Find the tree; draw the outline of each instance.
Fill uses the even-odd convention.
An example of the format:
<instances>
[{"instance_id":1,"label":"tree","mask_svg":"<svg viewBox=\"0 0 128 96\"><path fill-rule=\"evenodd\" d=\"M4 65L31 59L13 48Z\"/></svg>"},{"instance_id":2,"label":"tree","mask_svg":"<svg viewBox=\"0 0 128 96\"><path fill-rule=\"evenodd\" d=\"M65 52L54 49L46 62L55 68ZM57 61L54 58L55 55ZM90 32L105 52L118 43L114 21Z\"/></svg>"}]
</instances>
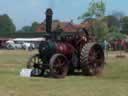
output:
<instances>
[{"instance_id":1,"label":"tree","mask_svg":"<svg viewBox=\"0 0 128 96\"><path fill-rule=\"evenodd\" d=\"M126 38L126 35L119 32L110 32L112 33L108 33L105 38L105 39L109 41L117 40L121 40Z\"/></svg>"},{"instance_id":2,"label":"tree","mask_svg":"<svg viewBox=\"0 0 128 96\"><path fill-rule=\"evenodd\" d=\"M112 13L112 17L113 16L118 20L117 24L118 22L117 26L118 24L117 28L118 26L118 31L119 33L122 29L122 27L121 22L124 16L124 13L120 11L116 11Z\"/></svg>"},{"instance_id":3,"label":"tree","mask_svg":"<svg viewBox=\"0 0 128 96\"><path fill-rule=\"evenodd\" d=\"M128 16L127 16L123 17L123 18L121 22L122 28L121 33L127 34L128 36Z\"/></svg>"},{"instance_id":4,"label":"tree","mask_svg":"<svg viewBox=\"0 0 128 96\"><path fill-rule=\"evenodd\" d=\"M36 32L37 29L40 24L37 22L33 22L31 26L25 26L21 28L23 29L16 31L19 32Z\"/></svg>"},{"instance_id":5,"label":"tree","mask_svg":"<svg viewBox=\"0 0 128 96\"><path fill-rule=\"evenodd\" d=\"M108 15L110 16L106 16L103 18L103 22L104 20L106 22L109 29L109 32L118 32L119 30L120 25L120 21L114 16L112 15Z\"/></svg>"},{"instance_id":6,"label":"tree","mask_svg":"<svg viewBox=\"0 0 128 96\"><path fill-rule=\"evenodd\" d=\"M94 1L96 0L92 0L92 1L89 5L88 11L83 14L82 16L78 17L78 19L82 19L93 18L100 18L104 16L106 7L104 2L102 0L97 2Z\"/></svg>"},{"instance_id":7,"label":"tree","mask_svg":"<svg viewBox=\"0 0 128 96\"><path fill-rule=\"evenodd\" d=\"M16 28L10 17L8 15L4 14L5 15L0 15L0 32L4 32L3 33L7 32L11 32L11 33L16 31Z\"/></svg>"},{"instance_id":8,"label":"tree","mask_svg":"<svg viewBox=\"0 0 128 96\"><path fill-rule=\"evenodd\" d=\"M31 32L36 32L37 29L40 24L37 22L33 22L31 26Z\"/></svg>"},{"instance_id":9,"label":"tree","mask_svg":"<svg viewBox=\"0 0 128 96\"><path fill-rule=\"evenodd\" d=\"M99 21L101 20L97 21L93 24L92 29L93 32L96 36L98 41L102 41L106 38L105 37L108 33L108 27L106 23L107 22Z\"/></svg>"},{"instance_id":10,"label":"tree","mask_svg":"<svg viewBox=\"0 0 128 96\"><path fill-rule=\"evenodd\" d=\"M97 1L92 0L90 4L89 3L89 7L87 11L88 12L86 12L81 16L77 19L81 19L85 21L88 20L92 19L91 20L91 22L95 22L96 23L92 23L91 31L97 36L98 40L103 40L108 31L108 28L106 22L105 22L102 20L105 14L105 10L106 8L105 4L102 0L95 2Z\"/></svg>"},{"instance_id":11,"label":"tree","mask_svg":"<svg viewBox=\"0 0 128 96\"><path fill-rule=\"evenodd\" d=\"M31 32L31 26L25 26L20 30L18 31L20 32Z\"/></svg>"}]
</instances>

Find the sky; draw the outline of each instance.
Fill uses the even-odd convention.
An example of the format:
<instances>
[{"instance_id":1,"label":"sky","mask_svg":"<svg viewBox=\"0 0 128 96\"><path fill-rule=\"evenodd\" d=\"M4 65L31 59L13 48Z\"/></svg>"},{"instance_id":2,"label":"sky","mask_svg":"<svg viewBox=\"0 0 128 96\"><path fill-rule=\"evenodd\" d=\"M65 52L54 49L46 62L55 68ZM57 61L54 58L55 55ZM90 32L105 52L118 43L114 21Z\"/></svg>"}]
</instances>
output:
<instances>
[{"instance_id":1,"label":"sky","mask_svg":"<svg viewBox=\"0 0 128 96\"><path fill-rule=\"evenodd\" d=\"M8 14L11 18L16 26L17 30L22 28L23 26L27 25L31 25L32 23L32 22L36 21L40 23L45 19L45 10L50 7L54 10L54 19L58 19L62 21L68 21L72 20L76 23L80 22L79 21L78 19L77 21L77 17L82 15L87 9L91 0L0 0L0 15L4 14ZM128 15L128 0L103 0L106 4L106 14L110 14L115 11L120 11L124 13L126 15ZM95 0L97 1L99 0Z\"/></svg>"}]
</instances>

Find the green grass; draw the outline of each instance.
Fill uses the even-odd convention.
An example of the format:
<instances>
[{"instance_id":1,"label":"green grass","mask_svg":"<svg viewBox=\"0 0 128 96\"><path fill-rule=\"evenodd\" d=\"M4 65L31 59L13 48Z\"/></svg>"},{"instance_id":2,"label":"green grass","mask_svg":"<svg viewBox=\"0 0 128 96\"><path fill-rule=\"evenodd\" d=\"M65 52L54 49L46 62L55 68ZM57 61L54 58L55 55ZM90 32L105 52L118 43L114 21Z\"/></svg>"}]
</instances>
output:
<instances>
[{"instance_id":1,"label":"green grass","mask_svg":"<svg viewBox=\"0 0 128 96\"><path fill-rule=\"evenodd\" d=\"M0 52L0 96L128 96L128 59L127 61L128 58L118 59L114 57L108 57L106 66L102 75L96 77L76 76L67 76L66 78L62 79L41 78L25 78L19 77L19 73L22 68L26 66L25 65L28 59L32 54L36 53L36 50L35 52L19 51L9 51L3 50L1 51Z\"/></svg>"}]
</instances>

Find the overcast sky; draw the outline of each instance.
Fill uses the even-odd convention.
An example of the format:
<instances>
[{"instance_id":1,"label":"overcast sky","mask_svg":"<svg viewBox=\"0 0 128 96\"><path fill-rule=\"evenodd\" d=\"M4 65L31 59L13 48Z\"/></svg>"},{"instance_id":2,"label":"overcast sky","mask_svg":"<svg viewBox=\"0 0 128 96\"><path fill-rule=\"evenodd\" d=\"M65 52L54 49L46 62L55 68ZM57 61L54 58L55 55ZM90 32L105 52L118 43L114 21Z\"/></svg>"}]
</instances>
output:
<instances>
[{"instance_id":1,"label":"overcast sky","mask_svg":"<svg viewBox=\"0 0 128 96\"><path fill-rule=\"evenodd\" d=\"M43 21L45 17L44 13L45 13L46 8L51 7L54 9L54 18L57 19L64 21L64 20L69 21L72 19L76 22L78 23L77 17L79 16L87 10L89 3L92 0L0 0L0 15L3 14L8 14L13 20L18 30L19 29L26 25L32 25L30 24L34 21L42 22ZM121 11L128 15L128 0L104 0L106 3L107 10L106 14L111 14L113 10L114 11Z\"/></svg>"}]
</instances>

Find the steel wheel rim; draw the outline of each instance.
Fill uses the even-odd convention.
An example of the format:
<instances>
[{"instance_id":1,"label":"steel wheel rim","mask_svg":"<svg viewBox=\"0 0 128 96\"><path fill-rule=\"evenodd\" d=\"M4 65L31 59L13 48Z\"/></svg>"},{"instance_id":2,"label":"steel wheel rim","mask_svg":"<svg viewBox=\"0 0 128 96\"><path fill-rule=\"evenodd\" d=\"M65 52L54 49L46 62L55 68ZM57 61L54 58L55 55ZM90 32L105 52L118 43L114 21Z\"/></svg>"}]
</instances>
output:
<instances>
[{"instance_id":1,"label":"steel wheel rim","mask_svg":"<svg viewBox=\"0 0 128 96\"><path fill-rule=\"evenodd\" d=\"M37 55L32 56L29 61L27 67L27 68L32 69L32 74L31 72L32 76L38 76L42 74L42 69L43 71L42 67L43 69L43 62L40 57L39 54L35 54Z\"/></svg>"},{"instance_id":2,"label":"steel wheel rim","mask_svg":"<svg viewBox=\"0 0 128 96\"><path fill-rule=\"evenodd\" d=\"M61 56L59 56L59 57L55 59L55 61L53 65L53 72L55 72L55 74L60 75L62 75L64 71L66 64L65 58Z\"/></svg>"}]
</instances>

